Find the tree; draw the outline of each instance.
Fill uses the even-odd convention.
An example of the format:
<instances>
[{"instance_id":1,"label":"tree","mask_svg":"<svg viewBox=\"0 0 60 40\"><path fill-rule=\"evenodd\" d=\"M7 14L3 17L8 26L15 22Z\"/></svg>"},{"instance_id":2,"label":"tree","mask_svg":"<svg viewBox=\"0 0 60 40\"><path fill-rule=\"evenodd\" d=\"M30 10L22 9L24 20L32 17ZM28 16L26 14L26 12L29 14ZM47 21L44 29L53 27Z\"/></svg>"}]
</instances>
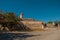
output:
<instances>
[{"instance_id":1,"label":"tree","mask_svg":"<svg viewBox=\"0 0 60 40\"><path fill-rule=\"evenodd\" d=\"M60 21L55 21L55 25L57 28L60 24Z\"/></svg>"},{"instance_id":2,"label":"tree","mask_svg":"<svg viewBox=\"0 0 60 40\"><path fill-rule=\"evenodd\" d=\"M12 28L13 26L17 26L17 19L13 12L8 12L4 14L5 16L6 24L5 25L9 27L7 28Z\"/></svg>"},{"instance_id":3,"label":"tree","mask_svg":"<svg viewBox=\"0 0 60 40\"><path fill-rule=\"evenodd\" d=\"M60 24L60 21L55 21L55 23Z\"/></svg>"},{"instance_id":4,"label":"tree","mask_svg":"<svg viewBox=\"0 0 60 40\"><path fill-rule=\"evenodd\" d=\"M48 23L52 24L54 22L50 21Z\"/></svg>"}]
</instances>

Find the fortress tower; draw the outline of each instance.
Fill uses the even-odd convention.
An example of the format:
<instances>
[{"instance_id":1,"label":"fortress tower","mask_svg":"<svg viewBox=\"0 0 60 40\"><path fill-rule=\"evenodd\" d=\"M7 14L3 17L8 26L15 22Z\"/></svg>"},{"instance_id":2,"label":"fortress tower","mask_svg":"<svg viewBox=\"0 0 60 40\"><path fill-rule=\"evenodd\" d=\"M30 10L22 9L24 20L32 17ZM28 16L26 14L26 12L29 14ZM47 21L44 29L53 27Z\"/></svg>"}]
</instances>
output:
<instances>
[{"instance_id":1,"label":"fortress tower","mask_svg":"<svg viewBox=\"0 0 60 40\"><path fill-rule=\"evenodd\" d=\"M24 14L21 12L20 14L20 18L24 18Z\"/></svg>"}]
</instances>

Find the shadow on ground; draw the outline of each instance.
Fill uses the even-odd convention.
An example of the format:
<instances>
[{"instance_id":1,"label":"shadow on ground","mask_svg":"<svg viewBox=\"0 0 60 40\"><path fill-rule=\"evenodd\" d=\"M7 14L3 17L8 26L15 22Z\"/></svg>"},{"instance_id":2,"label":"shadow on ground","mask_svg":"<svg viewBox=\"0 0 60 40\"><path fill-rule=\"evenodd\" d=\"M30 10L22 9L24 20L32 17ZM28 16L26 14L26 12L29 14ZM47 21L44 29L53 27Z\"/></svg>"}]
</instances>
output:
<instances>
[{"instance_id":1,"label":"shadow on ground","mask_svg":"<svg viewBox=\"0 0 60 40\"><path fill-rule=\"evenodd\" d=\"M39 36L41 35L33 35L25 33L15 34L11 33L13 34L9 33L3 33L1 34L0 35L0 40L26 40L26 38L30 37Z\"/></svg>"}]
</instances>

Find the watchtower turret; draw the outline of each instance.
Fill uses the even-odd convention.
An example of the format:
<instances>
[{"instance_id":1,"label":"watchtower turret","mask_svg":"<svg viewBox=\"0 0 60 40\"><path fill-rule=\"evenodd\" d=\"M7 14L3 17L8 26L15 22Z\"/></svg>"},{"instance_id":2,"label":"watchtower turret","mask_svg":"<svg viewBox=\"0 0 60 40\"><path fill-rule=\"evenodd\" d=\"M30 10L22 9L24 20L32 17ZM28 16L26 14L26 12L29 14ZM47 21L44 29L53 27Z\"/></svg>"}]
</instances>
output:
<instances>
[{"instance_id":1,"label":"watchtower turret","mask_svg":"<svg viewBox=\"0 0 60 40\"><path fill-rule=\"evenodd\" d=\"M21 12L20 14L20 18L24 18L24 14Z\"/></svg>"}]
</instances>

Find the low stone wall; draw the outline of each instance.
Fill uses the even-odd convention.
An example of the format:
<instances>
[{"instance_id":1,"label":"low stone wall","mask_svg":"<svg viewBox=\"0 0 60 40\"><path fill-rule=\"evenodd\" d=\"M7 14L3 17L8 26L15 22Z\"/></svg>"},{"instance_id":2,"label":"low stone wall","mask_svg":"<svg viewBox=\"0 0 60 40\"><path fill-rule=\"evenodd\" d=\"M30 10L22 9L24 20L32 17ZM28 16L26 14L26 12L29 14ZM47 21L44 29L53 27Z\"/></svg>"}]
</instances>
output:
<instances>
[{"instance_id":1,"label":"low stone wall","mask_svg":"<svg viewBox=\"0 0 60 40\"><path fill-rule=\"evenodd\" d=\"M44 29L44 26L41 21L21 21L24 25L32 30L39 29Z\"/></svg>"}]
</instances>

